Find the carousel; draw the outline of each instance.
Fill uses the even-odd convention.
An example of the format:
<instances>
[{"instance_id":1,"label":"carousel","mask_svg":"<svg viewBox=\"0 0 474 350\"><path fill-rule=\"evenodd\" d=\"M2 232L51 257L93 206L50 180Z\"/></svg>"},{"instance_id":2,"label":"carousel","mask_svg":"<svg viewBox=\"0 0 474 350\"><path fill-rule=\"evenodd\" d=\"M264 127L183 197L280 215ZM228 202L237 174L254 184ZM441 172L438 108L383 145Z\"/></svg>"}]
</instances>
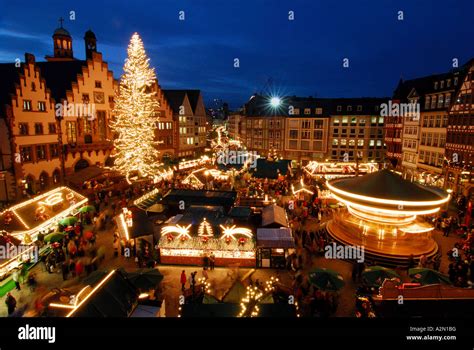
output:
<instances>
[{"instance_id":1,"label":"carousel","mask_svg":"<svg viewBox=\"0 0 474 350\"><path fill-rule=\"evenodd\" d=\"M450 195L438 189L426 187L404 180L398 175L388 170L382 170L374 173L359 177L333 179L327 182L327 186L334 198L346 206L336 212L333 219L326 226L329 234L338 242L347 246L363 246L366 258L387 265L406 265L411 256L415 259L419 259L423 255L429 257L435 255L438 251L438 245L431 236L431 231L435 228L422 216L436 214L442 206L448 203Z\"/></svg>"}]
</instances>

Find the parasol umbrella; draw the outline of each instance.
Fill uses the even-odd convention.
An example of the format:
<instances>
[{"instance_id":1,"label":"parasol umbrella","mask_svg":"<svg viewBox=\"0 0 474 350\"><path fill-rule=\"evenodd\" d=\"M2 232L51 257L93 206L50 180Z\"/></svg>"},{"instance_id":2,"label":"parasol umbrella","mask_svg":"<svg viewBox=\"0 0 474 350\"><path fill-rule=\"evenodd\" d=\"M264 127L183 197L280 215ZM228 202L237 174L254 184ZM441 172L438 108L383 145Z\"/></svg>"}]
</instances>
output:
<instances>
[{"instance_id":1,"label":"parasol umbrella","mask_svg":"<svg viewBox=\"0 0 474 350\"><path fill-rule=\"evenodd\" d=\"M412 277L414 282L422 283L422 285L437 284L451 284L449 277L442 274L437 271L431 269L425 268L411 268L408 272L409 276Z\"/></svg>"},{"instance_id":2,"label":"parasol umbrella","mask_svg":"<svg viewBox=\"0 0 474 350\"><path fill-rule=\"evenodd\" d=\"M78 220L78 218L70 216L63 219L59 222L62 226L70 226L75 224Z\"/></svg>"},{"instance_id":3,"label":"parasol umbrella","mask_svg":"<svg viewBox=\"0 0 474 350\"><path fill-rule=\"evenodd\" d=\"M337 272L329 269L323 268L316 268L309 273L309 282L317 287L322 290L329 291L336 291L341 289L345 284L341 275Z\"/></svg>"},{"instance_id":4,"label":"parasol umbrella","mask_svg":"<svg viewBox=\"0 0 474 350\"><path fill-rule=\"evenodd\" d=\"M377 287L381 286L385 279L397 278L401 282L401 278L397 272L391 269L386 268L381 266L373 266L365 269L362 273L362 278L365 284L369 286Z\"/></svg>"},{"instance_id":5,"label":"parasol umbrella","mask_svg":"<svg viewBox=\"0 0 474 350\"><path fill-rule=\"evenodd\" d=\"M132 284L139 289L143 289L146 290L156 288L157 286L162 280L164 276L156 269L150 268L145 269L140 269L134 272L127 273L127 277Z\"/></svg>"},{"instance_id":6,"label":"parasol umbrella","mask_svg":"<svg viewBox=\"0 0 474 350\"><path fill-rule=\"evenodd\" d=\"M54 232L44 237L44 241L47 243L52 243L61 242L65 236L65 234L60 232Z\"/></svg>"},{"instance_id":7,"label":"parasol umbrella","mask_svg":"<svg viewBox=\"0 0 474 350\"><path fill-rule=\"evenodd\" d=\"M88 205L81 207L78 211L78 212L83 213L93 212L95 211L95 207L90 205Z\"/></svg>"}]
</instances>

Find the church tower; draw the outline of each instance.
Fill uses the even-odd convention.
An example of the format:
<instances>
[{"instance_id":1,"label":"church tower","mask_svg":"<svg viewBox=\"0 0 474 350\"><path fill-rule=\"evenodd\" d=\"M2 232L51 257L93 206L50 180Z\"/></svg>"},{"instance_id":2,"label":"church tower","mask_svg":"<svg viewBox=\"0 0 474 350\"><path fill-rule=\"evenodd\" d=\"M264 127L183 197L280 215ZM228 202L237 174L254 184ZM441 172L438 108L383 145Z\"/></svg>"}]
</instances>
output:
<instances>
[{"instance_id":1,"label":"church tower","mask_svg":"<svg viewBox=\"0 0 474 350\"><path fill-rule=\"evenodd\" d=\"M64 21L61 17L59 21L60 23L60 27L56 29L53 35L54 55L46 57L48 61L57 61L72 60L74 59L73 54L72 42L72 38L70 34L67 30L63 28L63 21Z\"/></svg>"},{"instance_id":2,"label":"church tower","mask_svg":"<svg viewBox=\"0 0 474 350\"><path fill-rule=\"evenodd\" d=\"M97 52L97 43L96 45L97 40L95 34L89 29L85 34L84 39L85 43L86 57L88 59L92 59L92 54L93 52Z\"/></svg>"}]
</instances>

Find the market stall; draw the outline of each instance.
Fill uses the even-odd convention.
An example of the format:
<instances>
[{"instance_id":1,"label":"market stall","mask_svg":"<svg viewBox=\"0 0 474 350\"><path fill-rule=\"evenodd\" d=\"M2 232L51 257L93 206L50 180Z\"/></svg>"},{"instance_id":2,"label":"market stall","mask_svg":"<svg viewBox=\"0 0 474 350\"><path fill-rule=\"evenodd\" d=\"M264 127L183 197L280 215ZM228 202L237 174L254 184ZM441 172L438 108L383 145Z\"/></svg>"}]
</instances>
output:
<instances>
[{"instance_id":1,"label":"market stall","mask_svg":"<svg viewBox=\"0 0 474 350\"><path fill-rule=\"evenodd\" d=\"M291 250L295 248L295 242L291 232L291 229L286 227L279 228L261 228L257 229L257 267L280 268L285 268L287 256L291 253Z\"/></svg>"},{"instance_id":2,"label":"market stall","mask_svg":"<svg viewBox=\"0 0 474 350\"><path fill-rule=\"evenodd\" d=\"M7 258L0 260L0 280L4 280L8 277L12 270L20 267L25 263L38 260L38 257L49 247L45 246L40 249L35 243L39 234L46 235L54 231L61 220L71 215L77 214L77 210L87 202L87 198L67 187L59 187L55 189L13 206L9 208L0 214L0 232L13 238L7 241L0 248L7 252Z\"/></svg>"}]
</instances>

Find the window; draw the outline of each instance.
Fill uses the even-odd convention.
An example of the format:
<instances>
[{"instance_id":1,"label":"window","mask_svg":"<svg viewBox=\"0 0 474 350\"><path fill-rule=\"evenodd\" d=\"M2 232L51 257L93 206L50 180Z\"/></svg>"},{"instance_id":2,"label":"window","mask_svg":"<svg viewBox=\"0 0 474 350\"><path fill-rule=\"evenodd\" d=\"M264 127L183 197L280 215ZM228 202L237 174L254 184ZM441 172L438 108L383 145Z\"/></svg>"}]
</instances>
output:
<instances>
[{"instance_id":1,"label":"window","mask_svg":"<svg viewBox=\"0 0 474 350\"><path fill-rule=\"evenodd\" d=\"M298 108L294 108L293 111L293 115L300 115L300 109Z\"/></svg>"},{"instance_id":2,"label":"window","mask_svg":"<svg viewBox=\"0 0 474 350\"><path fill-rule=\"evenodd\" d=\"M348 117L346 116L344 117L342 117L342 123L343 125L347 125L348 121Z\"/></svg>"},{"instance_id":3,"label":"window","mask_svg":"<svg viewBox=\"0 0 474 350\"><path fill-rule=\"evenodd\" d=\"M317 129L323 129L324 124L323 120L315 120L314 123L314 128Z\"/></svg>"},{"instance_id":4,"label":"window","mask_svg":"<svg viewBox=\"0 0 474 350\"><path fill-rule=\"evenodd\" d=\"M424 116L423 119L423 127L428 127L428 117Z\"/></svg>"},{"instance_id":5,"label":"window","mask_svg":"<svg viewBox=\"0 0 474 350\"><path fill-rule=\"evenodd\" d=\"M424 162L425 153L422 149L419 153L419 160L420 162Z\"/></svg>"},{"instance_id":6,"label":"window","mask_svg":"<svg viewBox=\"0 0 474 350\"><path fill-rule=\"evenodd\" d=\"M356 129L350 129L350 134L351 136L355 136Z\"/></svg>"},{"instance_id":7,"label":"window","mask_svg":"<svg viewBox=\"0 0 474 350\"><path fill-rule=\"evenodd\" d=\"M359 121L359 125L361 126L365 126L365 122L366 122L365 118L360 118Z\"/></svg>"},{"instance_id":8,"label":"window","mask_svg":"<svg viewBox=\"0 0 474 350\"><path fill-rule=\"evenodd\" d=\"M83 128L84 128L83 132L85 135L89 135L92 134L92 125L91 121L85 118L83 119L84 121Z\"/></svg>"},{"instance_id":9,"label":"window","mask_svg":"<svg viewBox=\"0 0 474 350\"><path fill-rule=\"evenodd\" d=\"M369 140L369 147L374 147L375 145L375 140Z\"/></svg>"},{"instance_id":10,"label":"window","mask_svg":"<svg viewBox=\"0 0 474 350\"><path fill-rule=\"evenodd\" d=\"M333 121L333 125L339 125L340 121L339 117L335 117Z\"/></svg>"},{"instance_id":11,"label":"window","mask_svg":"<svg viewBox=\"0 0 474 350\"><path fill-rule=\"evenodd\" d=\"M337 111L339 112L342 111L342 106L338 105L337 107Z\"/></svg>"},{"instance_id":12,"label":"window","mask_svg":"<svg viewBox=\"0 0 474 350\"><path fill-rule=\"evenodd\" d=\"M296 140L290 140L289 143L289 148L292 149L297 149L297 145L298 141Z\"/></svg>"},{"instance_id":13,"label":"window","mask_svg":"<svg viewBox=\"0 0 474 350\"><path fill-rule=\"evenodd\" d=\"M82 95L82 102L86 104L88 104L90 99L89 96L90 95L85 93L83 94Z\"/></svg>"},{"instance_id":14,"label":"window","mask_svg":"<svg viewBox=\"0 0 474 350\"><path fill-rule=\"evenodd\" d=\"M30 111L32 110L31 105L31 101L29 100L23 100L23 110L26 111Z\"/></svg>"},{"instance_id":15,"label":"window","mask_svg":"<svg viewBox=\"0 0 474 350\"><path fill-rule=\"evenodd\" d=\"M354 147L355 145L355 139L350 139L349 142L349 147Z\"/></svg>"},{"instance_id":16,"label":"window","mask_svg":"<svg viewBox=\"0 0 474 350\"><path fill-rule=\"evenodd\" d=\"M341 139L340 142L341 146L346 146L347 144L347 140L345 139Z\"/></svg>"},{"instance_id":17,"label":"window","mask_svg":"<svg viewBox=\"0 0 474 350\"><path fill-rule=\"evenodd\" d=\"M430 128L434 127L435 123L435 118L434 116L430 116L429 119L429 126Z\"/></svg>"},{"instance_id":18,"label":"window","mask_svg":"<svg viewBox=\"0 0 474 350\"><path fill-rule=\"evenodd\" d=\"M431 107L430 105L431 109L437 108L436 107L436 96L432 96L431 101Z\"/></svg>"},{"instance_id":19,"label":"window","mask_svg":"<svg viewBox=\"0 0 474 350\"><path fill-rule=\"evenodd\" d=\"M102 88L102 86L101 81L96 80L95 83L95 88Z\"/></svg>"},{"instance_id":20,"label":"window","mask_svg":"<svg viewBox=\"0 0 474 350\"><path fill-rule=\"evenodd\" d=\"M45 145L37 145L36 148L36 157L38 161L41 160L45 160L46 158L46 149Z\"/></svg>"},{"instance_id":21,"label":"window","mask_svg":"<svg viewBox=\"0 0 474 350\"><path fill-rule=\"evenodd\" d=\"M38 111L45 112L46 110L46 103L43 101L38 101Z\"/></svg>"},{"instance_id":22,"label":"window","mask_svg":"<svg viewBox=\"0 0 474 350\"><path fill-rule=\"evenodd\" d=\"M381 115L378 119L378 121L379 125L383 125L384 123L384 117L382 116Z\"/></svg>"},{"instance_id":23,"label":"window","mask_svg":"<svg viewBox=\"0 0 474 350\"><path fill-rule=\"evenodd\" d=\"M303 120L305 121L302 121L302 128L305 129L310 129L311 127L311 122L307 120Z\"/></svg>"},{"instance_id":24,"label":"window","mask_svg":"<svg viewBox=\"0 0 474 350\"><path fill-rule=\"evenodd\" d=\"M431 146L432 142L433 134L431 133L427 133L427 137L426 144L429 146Z\"/></svg>"},{"instance_id":25,"label":"window","mask_svg":"<svg viewBox=\"0 0 474 350\"><path fill-rule=\"evenodd\" d=\"M439 134L435 133L434 135L433 133L433 137L432 146L434 147L438 147L438 144Z\"/></svg>"},{"instance_id":26,"label":"window","mask_svg":"<svg viewBox=\"0 0 474 350\"><path fill-rule=\"evenodd\" d=\"M43 124L41 123L35 123L35 134L38 135L42 135L43 133Z\"/></svg>"},{"instance_id":27,"label":"window","mask_svg":"<svg viewBox=\"0 0 474 350\"><path fill-rule=\"evenodd\" d=\"M66 122L66 132L67 142L70 144L76 143L77 141L77 126L76 122Z\"/></svg>"},{"instance_id":28,"label":"window","mask_svg":"<svg viewBox=\"0 0 474 350\"><path fill-rule=\"evenodd\" d=\"M444 99L443 95L439 95L438 98L438 106L436 107L441 108L444 106Z\"/></svg>"},{"instance_id":29,"label":"window","mask_svg":"<svg viewBox=\"0 0 474 350\"><path fill-rule=\"evenodd\" d=\"M308 141L301 141L301 149L304 150L309 150L310 148L310 142Z\"/></svg>"},{"instance_id":30,"label":"window","mask_svg":"<svg viewBox=\"0 0 474 350\"><path fill-rule=\"evenodd\" d=\"M449 107L451 102L451 93L450 95L449 93L445 95L445 107Z\"/></svg>"},{"instance_id":31,"label":"window","mask_svg":"<svg viewBox=\"0 0 474 350\"><path fill-rule=\"evenodd\" d=\"M305 108L304 110L304 114L307 115L311 114L311 109L309 108Z\"/></svg>"},{"instance_id":32,"label":"window","mask_svg":"<svg viewBox=\"0 0 474 350\"><path fill-rule=\"evenodd\" d=\"M28 127L28 123L19 123L19 135L28 135L29 133Z\"/></svg>"},{"instance_id":33,"label":"window","mask_svg":"<svg viewBox=\"0 0 474 350\"><path fill-rule=\"evenodd\" d=\"M55 158L59 157L59 149L58 144L50 144L49 146L50 158Z\"/></svg>"},{"instance_id":34,"label":"window","mask_svg":"<svg viewBox=\"0 0 474 350\"><path fill-rule=\"evenodd\" d=\"M320 140L324 139L323 138L323 131L321 130L317 130L313 131L313 139Z\"/></svg>"},{"instance_id":35,"label":"window","mask_svg":"<svg viewBox=\"0 0 474 350\"><path fill-rule=\"evenodd\" d=\"M362 105L358 105L357 107L357 111L362 111Z\"/></svg>"},{"instance_id":36,"label":"window","mask_svg":"<svg viewBox=\"0 0 474 350\"><path fill-rule=\"evenodd\" d=\"M23 146L25 147L20 147L20 153L22 162L30 162L33 160L32 157L32 147L30 146Z\"/></svg>"},{"instance_id":37,"label":"window","mask_svg":"<svg viewBox=\"0 0 474 350\"><path fill-rule=\"evenodd\" d=\"M104 140L106 139L106 112L104 111L97 111L97 116L99 139ZM164 123L159 123L162 124Z\"/></svg>"},{"instance_id":38,"label":"window","mask_svg":"<svg viewBox=\"0 0 474 350\"><path fill-rule=\"evenodd\" d=\"M363 147L364 145L364 140L362 139L358 139L357 142L357 146L359 147Z\"/></svg>"},{"instance_id":39,"label":"window","mask_svg":"<svg viewBox=\"0 0 474 350\"><path fill-rule=\"evenodd\" d=\"M357 123L357 118L356 117L352 117L351 120L351 125L356 125Z\"/></svg>"},{"instance_id":40,"label":"window","mask_svg":"<svg viewBox=\"0 0 474 350\"><path fill-rule=\"evenodd\" d=\"M298 130L290 130L290 135L288 136L292 139L297 139L298 137Z\"/></svg>"},{"instance_id":41,"label":"window","mask_svg":"<svg viewBox=\"0 0 474 350\"><path fill-rule=\"evenodd\" d=\"M448 79L446 85L448 89L451 85L451 79Z\"/></svg>"},{"instance_id":42,"label":"window","mask_svg":"<svg viewBox=\"0 0 474 350\"><path fill-rule=\"evenodd\" d=\"M352 111L352 106L350 105L347 106L347 111Z\"/></svg>"},{"instance_id":43,"label":"window","mask_svg":"<svg viewBox=\"0 0 474 350\"><path fill-rule=\"evenodd\" d=\"M426 140L427 134L424 132L423 131L421 138L421 145L425 145L426 144Z\"/></svg>"},{"instance_id":44,"label":"window","mask_svg":"<svg viewBox=\"0 0 474 350\"><path fill-rule=\"evenodd\" d=\"M34 82L32 82L31 85L31 89L32 91L36 91L36 86Z\"/></svg>"},{"instance_id":45,"label":"window","mask_svg":"<svg viewBox=\"0 0 474 350\"><path fill-rule=\"evenodd\" d=\"M440 134L439 147L444 148L446 143L446 134Z\"/></svg>"},{"instance_id":46,"label":"window","mask_svg":"<svg viewBox=\"0 0 474 350\"><path fill-rule=\"evenodd\" d=\"M444 87L444 80L440 82L440 89L443 89Z\"/></svg>"},{"instance_id":47,"label":"window","mask_svg":"<svg viewBox=\"0 0 474 350\"><path fill-rule=\"evenodd\" d=\"M48 130L49 134L55 134L56 132L56 124L54 123L48 123Z\"/></svg>"},{"instance_id":48,"label":"window","mask_svg":"<svg viewBox=\"0 0 474 350\"><path fill-rule=\"evenodd\" d=\"M429 109L430 105L430 96L427 96L425 100L425 109Z\"/></svg>"},{"instance_id":49,"label":"window","mask_svg":"<svg viewBox=\"0 0 474 350\"><path fill-rule=\"evenodd\" d=\"M322 108L316 108L316 113L317 115L321 115L323 111Z\"/></svg>"},{"instance_id":50,"label":"window","mask_svg":"<svg viewBox=\"0 0 474 350\"><path fill-rule=\"evenodd\" d=\"M339 143L339 140L335 138L334 138L332 142L332 145L337 147Z\"/></svg>"},{"instance_id":51,"label":"window","mask_svg":"<svg viewBox=\"0 0 474 350\"><path fill-rule=\"evenodd\" d=\"M334 128L336 129L333 129L333 135L335 136L339 135L338 134L339 129L338 128Z\"/></svg>"},{"instance_id":52,"label":"window","mask_svg":"<svg viewBox=\"0 0 474 350\"><path fill-rule=\"evenodd\" d=\"M438 82L435 82L434 85L434 89L437 90L438 88Z\"/></svg>"},{"instance_id":53,"label":"window","mask_svg":"<svg viewBox=\"0 0 474 350\"><path fill-rule=\"evenodd\" d=\"M441 128L441 115L438 115L436 116L435 127L439 128L440 126Z\"/></svg>"},{"instance_id":54,"label":"window","mask_svg":"<svg viewBox=\"0 0 474 350\"><path fill-rule=\"evenodd\" d=\"M377 147L381 147L382 145L382 141L381 140L377 140L376 143Z\"/></svg>"}]
</instances>

